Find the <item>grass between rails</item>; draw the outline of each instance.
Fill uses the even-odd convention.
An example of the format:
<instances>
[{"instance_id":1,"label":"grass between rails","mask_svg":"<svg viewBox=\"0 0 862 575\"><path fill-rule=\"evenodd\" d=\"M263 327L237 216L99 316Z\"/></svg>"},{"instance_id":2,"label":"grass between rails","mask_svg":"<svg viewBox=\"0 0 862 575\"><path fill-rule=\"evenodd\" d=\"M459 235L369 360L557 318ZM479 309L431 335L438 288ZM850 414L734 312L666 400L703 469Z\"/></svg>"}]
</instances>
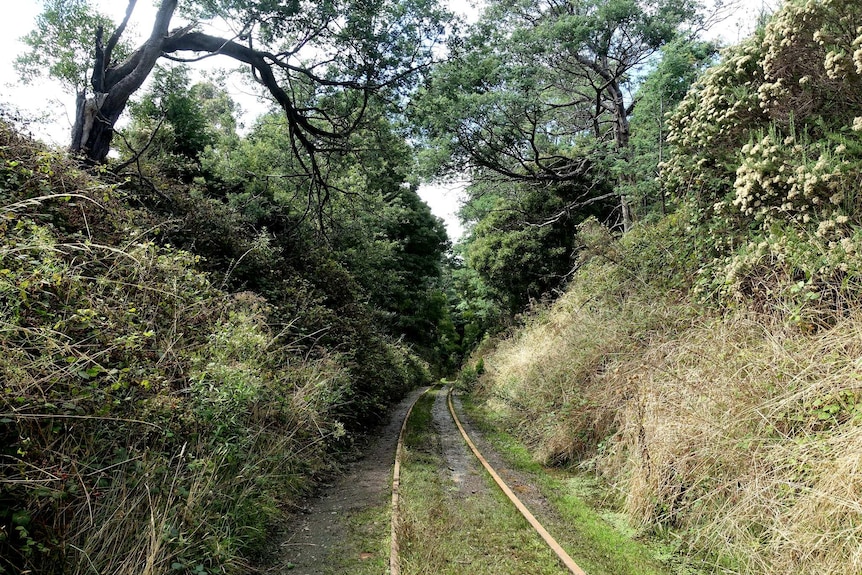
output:
<instances>
[{"instance_id":1,"label":"grass between rails","mask_svg":"<svg viewBox=\"0 0 862 575\"><path fill-rule=\"evenodd\" d=\"M646 543L636 539L636 531L629 526L623 515L607 506L604 491L595 478L586 474L555 468L548 468L538 463L521 442L502 428L494 413L485 406L475 403L469 396L462 398L462 405L472 421L508 464L518 471L527 474L559 515L559 518L538 517L582 568L590 575L667 575L695 575L702 572L694 566L681 562L673 553L671 544Z\"/></svg>"},{"instance_id":2,"label":"grass between rails","mask_svg":"<svg viewBox=\"0 0 862 575\"><path fill-rule=\"evenodd\" d=\"M472 575L559 574L567 572L518 512L495 487L484 490L471 494L458 494L446 473L446 465L440 454L439 440L433 422L431 411L437 391L432 391L421 398L414 409L408 428L402 472L402 530L400 534L402 572L406 575L459 575L468 572Z\"/></svg>"}]
</instances>

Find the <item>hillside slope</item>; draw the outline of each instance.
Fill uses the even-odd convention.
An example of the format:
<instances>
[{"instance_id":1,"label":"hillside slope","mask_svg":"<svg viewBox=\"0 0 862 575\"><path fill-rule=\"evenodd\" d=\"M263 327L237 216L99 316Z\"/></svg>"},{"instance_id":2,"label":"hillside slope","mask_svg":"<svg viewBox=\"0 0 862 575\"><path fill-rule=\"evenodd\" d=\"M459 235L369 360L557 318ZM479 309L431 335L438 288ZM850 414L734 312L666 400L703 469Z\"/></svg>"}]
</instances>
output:
<instances>
[{"instance_id":1,"label":"hillside slope","mask_svg":"<svg viewBox=\"0 0 862 575\"><path fill-rule=\"evenodd\" d=\"M306 269L277 260L278 250L241 226L236 214L219 202L189 196L184 188L163 188L159 195L105 172L100 178L83 173L70 159L18 135L7 124L0 124L0 519L0 572L77 573L247 573L251 561L264 550L272 526L321 473L331 471L333 448L350 444L346 429L357 430L379 418L388 403L429 377L423 362L375 328L345 272L332 263L306 254ZM246 273L282 298L268 301L260 292L231 289L230 275ZM167 244L166 238L184 239L225 260L204 261L199 255ZM170 213L145 207L170 200Z\"/></svg>"},{"instance_id":2,"label":"hillside slope","mask_svg":"<svg viewBox=\"0 0 862 575\"><path fill-rule=\"evenodd\" d=\"M592 221L579 227L581 265L566 294L550 307L537 310L523 329L479 352L464 374L467 381L477 380L475 392L533 447L536 456L547 463L578 465L602 474L633 522L649 532L670 533L719 572L760 574L797 573L839 574L862 572L862 472L859 465L862 418L860 282L862 212L858 190L862 165L862 35L862 3L812 0L790 2L755 36L727 51L693 88L670 120L672 152L660 180L677 210L657 223L640 225L620 240Z\"/></svg>"}]
</instances>

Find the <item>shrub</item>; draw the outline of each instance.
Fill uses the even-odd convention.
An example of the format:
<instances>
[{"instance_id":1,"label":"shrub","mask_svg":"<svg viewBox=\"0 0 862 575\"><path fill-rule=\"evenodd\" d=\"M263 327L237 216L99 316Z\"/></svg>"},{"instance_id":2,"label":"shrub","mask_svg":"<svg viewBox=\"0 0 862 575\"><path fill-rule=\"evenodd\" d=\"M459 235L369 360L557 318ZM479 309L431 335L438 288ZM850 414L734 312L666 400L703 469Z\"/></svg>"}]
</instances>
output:
<instances>
[{"instance_id":1,"label":"shrub","mask_svg":"<svg viewBox=\"0 0 862 575\"><path fill-rule=\"evenodd\" d=\"M326 469L331 443L345 432L335 415L351 383L342 357L318 347L312 356L286 333L273 333L269 326L276 310L260 296L246 292L230 295L214 286L209 275L199 270L200 258L187 251L152 243L135 223L152 223L125 206L118 191L75 170L66 160L5 131L0 161L5 167L0 224L0 382L0 571L150 573L246 573L249 559L263 549L269 527L288 503Z\"/></svg>"}]
</instances>

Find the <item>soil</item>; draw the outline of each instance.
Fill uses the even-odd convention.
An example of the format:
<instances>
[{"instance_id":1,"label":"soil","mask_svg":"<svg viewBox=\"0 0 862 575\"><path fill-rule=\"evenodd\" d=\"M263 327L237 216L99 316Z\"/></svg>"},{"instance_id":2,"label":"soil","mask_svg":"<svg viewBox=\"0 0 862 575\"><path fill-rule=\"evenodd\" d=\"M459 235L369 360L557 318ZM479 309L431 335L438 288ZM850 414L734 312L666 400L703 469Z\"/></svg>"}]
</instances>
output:
<instances>
[{"instance_id":1,"label":"soil","mask_svg":"<svg viewBox=\"0 0 862 575\"><path fill-rule=\"evenodd\" d=\"M361 457L349 464L345 474L304 504L303 514L294 516L288 523L280 545L281 564L268 572L283 575L322 575L332 571L326 569L330 555L343 549L348 530L347 522L348 514L370 507L384 505L391 497L391 482L395 451L402 421L411 404L425 390L417 388L392 410L389 421L368 444Z\"/></svg>"},{"instance_id":2,"label":"soil","mask_svg":"<svg viewBox=\"0 0 862 575\"><path fill-rule=\"evenodd\" d=\"M432 411L433 424L438 433L443 458L446 465L446 470L453 485L453 494L462 497L482 492L488 488L485 478L483 469L462 438L449 412L446 399L446 390L436 391L436 396Z\"/></svg>"},{"instance_id":3,"label":"soil","mask_svg":"<svg viewBox=\"0 0 862 575\"><path fill-rule=\"evenodd\" d=\"M280 544L280 564L267 572L279 575L325 575L334 571L327 565L337 553L354 552L354 546L347 541L350 530L347 523L349 515L386 504L391 497L391 478L395 452L401 424L409 406L423 390L419 389L410 394L392 411L389 421L369 443L362 456L349 465L345 474L315 497L305 502L304 513L293 517L288 523ZM432 412L433 424L439 434L439 444L446 467L440 470L452 481L452 496L466 498L492 488L490 479L463 440L448 411L445 390L437 390ZM546 513L550 507L525 475L512 470L482 437L465 416L456 395L454 402L458 416L471 438L486 458L513 490L535 514ZM356 550L362 560L369 551Z\"/></svg>"}]
</instances>

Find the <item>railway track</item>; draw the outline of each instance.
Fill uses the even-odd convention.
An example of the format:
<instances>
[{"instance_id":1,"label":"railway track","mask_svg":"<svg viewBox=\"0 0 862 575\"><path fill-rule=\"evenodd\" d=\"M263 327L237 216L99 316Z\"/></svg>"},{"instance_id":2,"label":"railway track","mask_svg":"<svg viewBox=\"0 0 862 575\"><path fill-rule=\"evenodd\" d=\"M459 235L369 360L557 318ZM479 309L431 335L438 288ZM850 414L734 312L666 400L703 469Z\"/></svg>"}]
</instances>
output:
<instances>
[{"instance_id":1,"label":"railway track","mask_svg":"<svg viewBox=\"0 0 862 575\"><path fill-rule=\"evenodd\" d=\"M587 575L559 544L505 482L476 446L460 421L454 408L452 400L452 388L447 389L447 402L450 414L468 447L509 500L514 505L536 533L556 555L561 563L574 575ZM433 388L429 388L416 398L408 410L402 423L397 445L392 483L391 541L389 571L390 575L401 575L400 556L400 548L398 538L400 518L400 491L402 460L404 451L404 440L413 408L422 396Z\"/></svg>"}]
</instances>

